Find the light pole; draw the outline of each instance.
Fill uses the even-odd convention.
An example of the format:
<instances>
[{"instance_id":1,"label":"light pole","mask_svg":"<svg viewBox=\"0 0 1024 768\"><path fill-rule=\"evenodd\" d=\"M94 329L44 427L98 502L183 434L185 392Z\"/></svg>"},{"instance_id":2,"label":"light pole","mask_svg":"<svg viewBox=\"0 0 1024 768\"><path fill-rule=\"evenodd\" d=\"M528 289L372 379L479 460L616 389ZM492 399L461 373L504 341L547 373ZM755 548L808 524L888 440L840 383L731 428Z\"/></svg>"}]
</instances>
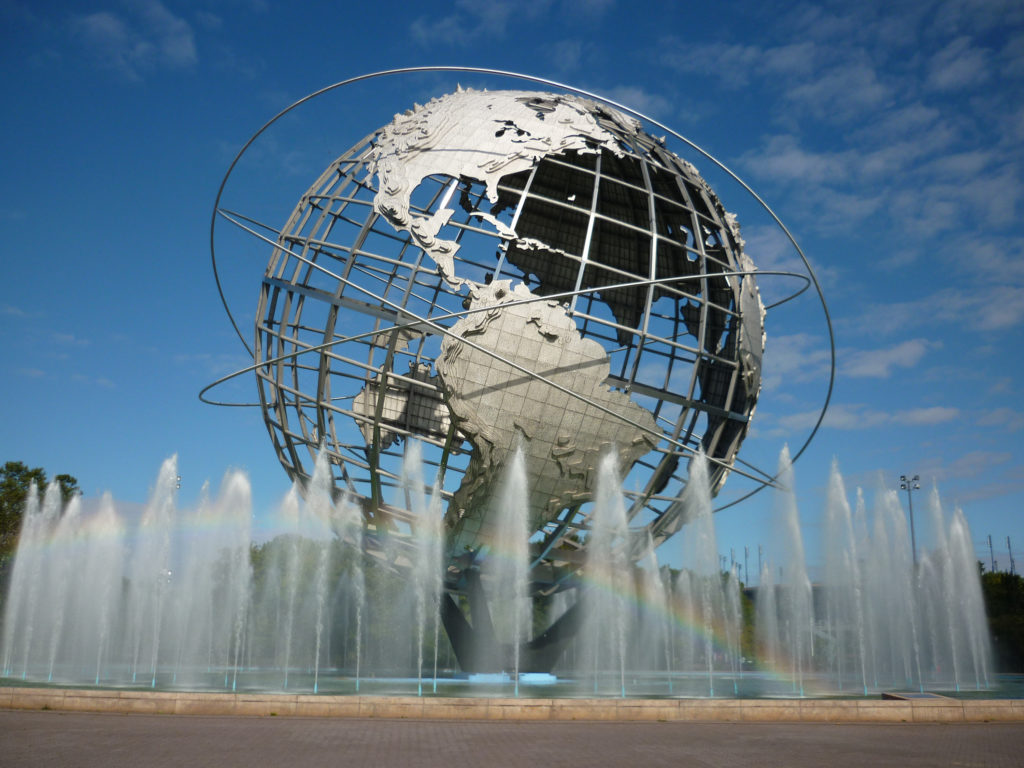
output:
<instances>
[{"instance_id":1,"label":"light pole","mask_svg":"<svg viewBox=\"0 0 1024 768\"><path fill-rule=\"evenodd\" d=\"M912 544L913 561L915 568L917 564L916 553L916 542L912 501L912 491L920 489L919 476L915 475L910 479L905 475L900 475L900 489L906 491L908 499L908 503Z\"/></svg>"}]
</instances>

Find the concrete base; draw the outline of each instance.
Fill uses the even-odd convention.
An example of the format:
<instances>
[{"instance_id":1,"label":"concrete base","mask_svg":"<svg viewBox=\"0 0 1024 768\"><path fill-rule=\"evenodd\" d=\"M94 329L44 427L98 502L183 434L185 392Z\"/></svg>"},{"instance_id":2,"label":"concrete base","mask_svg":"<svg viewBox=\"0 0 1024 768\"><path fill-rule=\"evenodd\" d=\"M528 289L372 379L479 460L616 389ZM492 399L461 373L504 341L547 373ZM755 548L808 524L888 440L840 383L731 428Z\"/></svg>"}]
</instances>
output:
<instances>
[{"instance_id":1,"label":"concrete base","mask_svg":"<svg viewBox=\"0 0 1024 768\"><path fill-rule=\"evenodd\" d=\"M775 722L930 722L1024 722L1024 700L959 700L946 698L909 700L749 699L589 699L424 698L413 697L211 693L9 687L0 687L0 708L127 713L375 718L389 719L598 721Z\"/></svg>"}]
</instances>

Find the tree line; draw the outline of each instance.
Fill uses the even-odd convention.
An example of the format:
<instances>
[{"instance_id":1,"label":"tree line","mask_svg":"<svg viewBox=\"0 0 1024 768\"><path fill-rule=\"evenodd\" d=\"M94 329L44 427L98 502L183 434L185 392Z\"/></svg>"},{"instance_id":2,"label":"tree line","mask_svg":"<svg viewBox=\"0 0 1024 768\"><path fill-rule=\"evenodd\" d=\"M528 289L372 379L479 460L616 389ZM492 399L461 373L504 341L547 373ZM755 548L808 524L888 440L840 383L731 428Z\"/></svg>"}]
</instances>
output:
<instances>
[{"instance_id":1,"label":"tree line","mask_svg":"<svg viewBox=\"0 0 1024 768\"><path fill-rule=\"evenodd\" d=\"M983 563L979 562L982 588L995 659L995 668L999 671L1024 672L1024 578L1019 574L1002 571L986 572Z\"/></svg>"},{"instance_id":2,"label":"tree line","mask_svg":"<svg viewBox=\"0 0 1024 768\"><path fill-rule=\"evenodd\" d=\"M31 486L34 482L41 494L48 485L47 474L43 468L38 467L32 468L20 461L8 461L0 469L0 568L5 568L16 548L26 501ZM75 495L80 492L77 479L70 474L58 474L52 479L60 486L62 499L65 504Z\"/></svg>"}]
</instances>

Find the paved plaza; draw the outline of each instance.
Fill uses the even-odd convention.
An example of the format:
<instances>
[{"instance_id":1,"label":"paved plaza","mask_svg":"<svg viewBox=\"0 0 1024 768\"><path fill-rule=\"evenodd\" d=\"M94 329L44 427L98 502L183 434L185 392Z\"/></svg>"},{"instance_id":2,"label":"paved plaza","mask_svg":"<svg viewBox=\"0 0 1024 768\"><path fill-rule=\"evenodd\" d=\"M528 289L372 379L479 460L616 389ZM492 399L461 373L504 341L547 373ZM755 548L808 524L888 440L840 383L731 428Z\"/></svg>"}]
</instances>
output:
<instances>
[{"instance_id":1,"label":"paved plaza","mask_svg":"<svg viewBox=\"0 0 1024 768\"><path fill-rule=\"evenodd\" d=\"M920 766L1024 766L1024 723L886 724L775 723L481 722L461 721L156 715L0 710L0 765L96 768L127 766L287 766L413 766L455 768L462 766L557 768L564 766L674 766L786 767L817 766L898 766L905 768Z\"/></svg>"}]
</instances>

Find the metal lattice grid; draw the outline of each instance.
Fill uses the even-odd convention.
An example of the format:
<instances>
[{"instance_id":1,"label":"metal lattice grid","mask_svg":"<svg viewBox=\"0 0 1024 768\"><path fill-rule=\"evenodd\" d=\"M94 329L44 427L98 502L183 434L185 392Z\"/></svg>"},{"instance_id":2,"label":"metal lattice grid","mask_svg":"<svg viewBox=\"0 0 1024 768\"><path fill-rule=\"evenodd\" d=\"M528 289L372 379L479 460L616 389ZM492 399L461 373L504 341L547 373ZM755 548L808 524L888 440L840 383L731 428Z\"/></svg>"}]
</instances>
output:
<instances>
[{"instance_id":1,"label":"metal lattice grid","mask_svg":"<svg viewBox=\"0 0 1024 768\"><path fill-rule=\"evenodd\" d=\"M622 147L624 153L572 153L542 159L533 169L504 177L491 214L521 235L512 243L473 214L483 197L482 185L472 179L430 175L411 196L411 215L425 218L454 200L457 213L439 234L459 243L458 276L481 284L506 279L524 283L538 296L560 301L584 338L597 341L607 350L612 371L606 383L651 407L661 433L651 454L642 460L650 479L631 500L630 518L641 518L657 543L682 525L686 459L699 448L714 460L711 479L716 488L725 480L758 394L745 379L737 352L745 321L761 336L762 314L741 312L743 288L756 297L752 274L739 263L740 251L716 196L692 169L652 141ZM335 161L302 198L281 232L267 268L259 300L255 355L260 396L278 457L291 477L304 479L322 442L333 460L336 484L363 499L371 527L401 523L403 512L387 502L400 471L399 439L415 437L425 442L427 460L443 474L442 492L451 499L453 478L465 473L470 447L444 408L444 395L430 374L445 332L466 315L465 294L448 284L422 250L374 211L375 181L368 169L378 130ZM534 550L552 567L569 560L587 520L585 502L565 507L544 523ZM522 244L526 238L546 244L543 250Z\"/></svg>"}]
</instances>

